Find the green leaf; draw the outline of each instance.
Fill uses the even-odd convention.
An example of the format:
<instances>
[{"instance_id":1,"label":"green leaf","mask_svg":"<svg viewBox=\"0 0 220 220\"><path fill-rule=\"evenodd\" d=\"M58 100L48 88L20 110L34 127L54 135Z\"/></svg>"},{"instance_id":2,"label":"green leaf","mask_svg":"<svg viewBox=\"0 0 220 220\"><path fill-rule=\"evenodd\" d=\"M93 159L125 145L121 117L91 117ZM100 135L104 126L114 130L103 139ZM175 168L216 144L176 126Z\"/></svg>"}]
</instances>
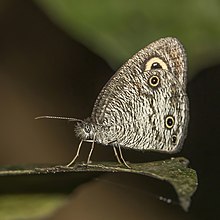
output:
<instances>
[{"instance_id":1,"label":"green leaf","mask_svg":"<svg viewBox=\"0 0 220 220\"><path fill-rule=\"evenodd\" d=\"M208 0L181 1L171 0L164 1L158 0L151 1L139 0L113 0L109 1L93 0L70 1L68 0L34 0L46 13L50 18L69 34L104 58L113 66L117 68L125 61L141 48L153 41L166 36L172 36L176 37L183 43L186 48L189 60L189 66L191 70L197 70L212 64L219 62L220 48L220 12L220 5L218 1L214 0Z\"/></svg>"},{"instance_id":2,"label":"green leaf","mask_svg":"<svg viewBox=\"0 0 220 220\"><path fill-rule=\"evenodd\" d=\"M50 214L63 204L66 198L67 197L63 194L8 194L4 195L0 195L0 219L7 220L24 219L22 220L38 219L46 216Z\"/></svg>"},{"instance_id":3,"label":"green leaf","mask_svg":"<svg viewBox=\"0 0 220 220\"><path fill-rule=\"evenodd\" d=\"M129 169L124 166L114 162L94 162L91 164L76 163L73 167L58 166L56 167L34 167L28 168L14 167L5 167L0 169L0 176L30 175L36 175L62 173L66 173L70 172L73 176L75 174L76 182L79 173L86 173L91 177L91 173L93 173L93 176L97 176L97 173L116 172L124 172L149 176L160 180L164 180L170 183L174 188L177 194L182 208L187 211L190 205L191 197L197 189L198 182L196 172L192 169L187 167L189 161L182 157L177 158L172 158L169 160L157 161L145 163L136 163L128 164L132 167Z\"/></svg>"}]
</instances>

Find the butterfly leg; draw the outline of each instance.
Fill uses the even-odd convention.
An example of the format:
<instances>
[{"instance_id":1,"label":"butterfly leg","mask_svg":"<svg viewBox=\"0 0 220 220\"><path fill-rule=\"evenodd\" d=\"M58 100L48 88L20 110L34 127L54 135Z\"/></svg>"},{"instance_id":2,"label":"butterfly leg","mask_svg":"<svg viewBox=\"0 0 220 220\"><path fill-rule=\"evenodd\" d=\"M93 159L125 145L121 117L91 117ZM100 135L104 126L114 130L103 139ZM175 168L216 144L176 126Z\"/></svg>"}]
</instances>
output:
<instances>
[{"instance_id":1,"label":"butterfly leg","mask_svg":"<svg viewBox=\"0 0 220 220\"><path fill-rule=\"evenodd\" d=\"M91 156L94 149L95 143L95 134L92 141L88 141L93 143L92 144L87 160L87 164L91 163Z\"/></svg>"},{"instance_id":2,"label":"butterfly leg","mask_svg":"<svg viewBox=\"0 0 220 220\"><path fill-rule=\"evenodd\" d=\"M87 164L91 163L91 156L94 149L95 142L93 140L92 145L87 159Z\"/></svg>"},{"instance_id":3,"label":"butterfly leg","mask_svg":"<svg viewBox=\"0 0 220 220\"><path fill-rule=\"evenodd\" d=\"M75 156L70 163L69 163L65 166L68 167L72 165L78 157L79 155L80 150L83 142L83 140L81 140L78 147L77 152Z\"/></svg>"},{"instance_id":4,"label":"butterfly leg","mask_svg":"<svg viewBox=\"0 0 220 220\"><path fill-rule=\"evenodd\" d=\"M118 149L119 148L120 157L123 163L127 168L131 169L132 168L128 165L123 157L122 150L121 152L121 147L119 145Z\"/></svg>"},{"instance_id":5,"label":"butterfly leg","mask_svg":"<svg viewBox=\"0 0 220 220\"><path fill-rule=\"evenodd\" d=\"M118 155L116 147L113 147L114 153L116 157L118 162L121 164L122 164L122 163Z\"/></svg>"}]
</instances>

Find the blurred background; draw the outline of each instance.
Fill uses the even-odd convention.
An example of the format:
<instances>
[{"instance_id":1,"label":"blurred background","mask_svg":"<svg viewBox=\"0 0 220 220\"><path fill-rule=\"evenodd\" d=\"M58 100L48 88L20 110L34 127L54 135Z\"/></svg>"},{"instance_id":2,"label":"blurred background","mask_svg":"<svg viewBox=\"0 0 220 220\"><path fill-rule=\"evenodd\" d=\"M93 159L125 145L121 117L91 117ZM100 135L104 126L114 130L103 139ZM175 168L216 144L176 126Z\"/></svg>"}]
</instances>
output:
<instances>
[{"instance_id":1,"label":"blurred background","mask_svg":"<svg viewBox=\"0 0 220 220\"><path fill-rule=\"evenodd\" d=\"M197 171L199 180L198 190L192 199L192 206L187 214L179 206L177 200L170 204L160 201L156 195L160 196L160 192L152 188L163 188L169 192L165 195L168 199L172 190L168 184L146 179L132 175L109 175L97 178L78 187L72 192L74 179L64 176L51 177L47 179L31 178L21 179L15 178L1 179L1 195L36 191L43 192L67 193L60 201L65 201L57 210L49 215L47 219L190 219L219 219L220 172L219 159L220 149L219 145L220 93L219 87L220 77L220 2L215 0L174 1L146 0L108 0L104 1L96 0L91 1L87 0L39 0L31 1L1 0L0 5L0 117L0 166L22 164L67 164L73 157L79 142L74 134L74 124L62 121L45 120L35 121L35 117L41 115L53 115L74 117L82 119L90 116L95 99L103 86L119 67L130 57L140 49L150 43L162 37L171 36L177 37L183 44L187 52L189 68L188 74L189 78L188 91L190 102L190 120L188 136L183 149L177 156L184 156L190 160L190 166ZM157 153L125 151L123 157L132 162L143 162L169 158L171 156ZM91 159L100 161L115 160L112 149L97 145ZM84 144L79 160L85 160L89 150L89 144Z\"/></svg>"}]
</instances>

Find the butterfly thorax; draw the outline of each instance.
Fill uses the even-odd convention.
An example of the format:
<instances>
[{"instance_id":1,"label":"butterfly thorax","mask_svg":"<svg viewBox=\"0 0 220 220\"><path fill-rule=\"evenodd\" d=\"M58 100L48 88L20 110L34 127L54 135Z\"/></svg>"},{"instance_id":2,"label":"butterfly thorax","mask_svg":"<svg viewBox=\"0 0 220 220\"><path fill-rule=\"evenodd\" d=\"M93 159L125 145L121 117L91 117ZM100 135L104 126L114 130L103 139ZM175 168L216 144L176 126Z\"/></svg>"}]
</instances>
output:
<instances>
[{"instance_id":1,"label":"butterfly thorax","mask_svg":"<svg viewBox=\"0 0 220 220\"><path fill-rule=\"evenodd\" d=\"M109 144L113 145L117 145L116 140L113 135L122 129L120 125L119 126L113 125L115 126L109 125L110 126L98 124L92 121L91 118L88 118L83 121L77 122L75 129L76 136L80 139L86 141L92 141L103 144L104 145L109 145ZM115 141L112 140L114 139Z\"/></svg>"},{"instance_id":2,"label":"butterfly thorax","mask_svg":"<svg viewBox=\"0 0 220 220\"><path fill-rule=\"evenodd\" d=\"M109 143L109 142L113 142L107 137L109 137L109 133L111 133L111 128L113 127L109 126L98 124L92 121L91 118L88 118L83 121L79 122L78 121L75 127L75 130L76 136L82 140L87 141L89 140L92 141L106 145L110 144Z\"/></svg>"}]
</instances>

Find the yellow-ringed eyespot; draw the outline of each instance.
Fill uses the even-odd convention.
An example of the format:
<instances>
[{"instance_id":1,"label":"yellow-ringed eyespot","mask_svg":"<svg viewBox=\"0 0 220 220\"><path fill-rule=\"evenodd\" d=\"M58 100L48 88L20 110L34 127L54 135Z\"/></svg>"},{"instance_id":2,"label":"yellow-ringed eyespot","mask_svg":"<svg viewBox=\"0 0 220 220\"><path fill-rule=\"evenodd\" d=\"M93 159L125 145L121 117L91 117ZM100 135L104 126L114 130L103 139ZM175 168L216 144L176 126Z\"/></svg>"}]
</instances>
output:
<instances>
[{"instance_id":1,"label":"yellow-ringed eyespot","mask_svg":"<svg viewBox=\"0 0 220 220\"><path fill-rule=\"evenodd\" d=\"M156 87L158 86L160 82L160 78L156 75L154 75L150 77L148 81L148 82L150 86L155 88Z\"/></svg>"},{"instance_id":2,"label":"yellow-ringed eyespot","mask_svg":"<svg viewBox=\"0 0 220 220\"><path fill-rule=\"evenodd\" d=\"M165 124L166 128L170 129L174 126L175 120L173 116L170 115L166 117L165 120Z\"/></svg>"},{"instance_id":3,"label":"yellow-ringed eyespot","mask_svg":"<svg viewBox=\"0 0 220 220\"><path fill-rule=\"evenodd\" d=\"M168 70L168 66L167 65L163 60L158 57L155 57L151 58L146 62L145 67L145 71L149 70L158 69Z\"/></svg>"}]
</instances>

